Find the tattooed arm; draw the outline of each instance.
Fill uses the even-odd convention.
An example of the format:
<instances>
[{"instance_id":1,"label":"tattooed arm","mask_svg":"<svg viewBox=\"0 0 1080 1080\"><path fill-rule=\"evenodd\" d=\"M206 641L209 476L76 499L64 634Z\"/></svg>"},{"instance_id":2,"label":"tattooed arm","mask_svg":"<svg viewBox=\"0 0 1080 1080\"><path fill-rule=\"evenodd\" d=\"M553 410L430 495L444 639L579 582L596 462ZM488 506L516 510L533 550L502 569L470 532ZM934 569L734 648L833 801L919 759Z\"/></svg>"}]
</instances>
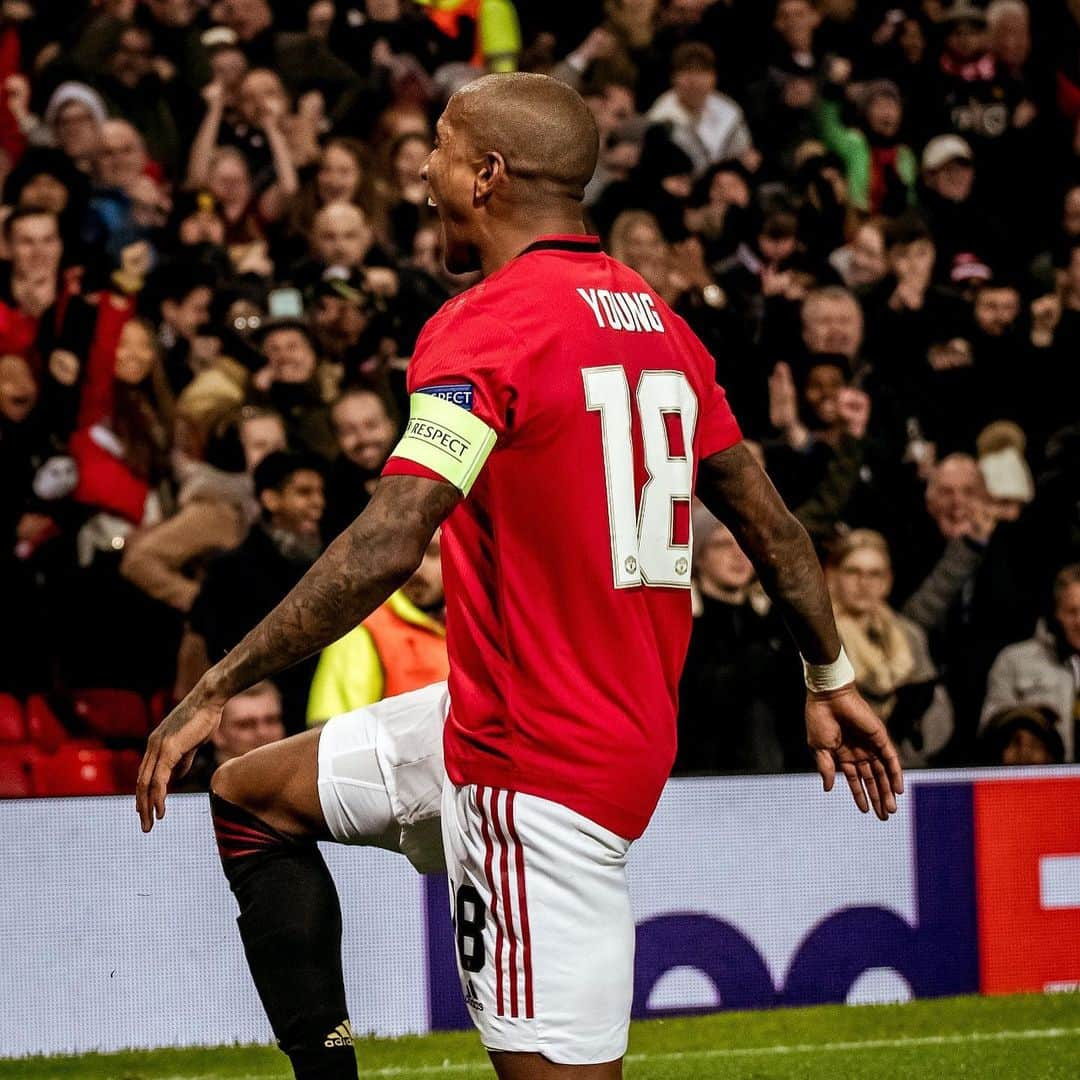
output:
<instances>
[{"instance_id":1,"label":"tattooed arm","mask_svg":"<svg viewBox=\"0 0 1080 1080\"><path fill-rule=\"evenodd\" d=\"M137 806L144 831L151 830L155 811L159 820L164 814L166 789L174 771L183 776L197 748L216 730L224 704L235 694L320 650L357 626L414 573L435 531L460 501L462 494L448 483L398 474L381 480L367 508L329 547L285 598L224 658L208 670L196 686L151 735L137 782Z\"/></svg>"},{"instance_id":2,"label":"tattooed arm","mask_svg":"<svg viewBox=\"0 0 1080 1080\"><path fill-rule=\"evenodd\" d=\"M812 664L829 664L838 659L841 644L820 564L808 535L784 504L767 475L744 445L739 444L700 463L697 494L711 511L726 524L753 563L768 594L779 609L805 659ZM895 796L904 790L900 761L885 728L852 684L826 693L808 692L805 714L807 738L827 792L831 789L838 769L844 774L856 804L865 813L871 806L882 821L897 809Z\"/></svg>"},{"instance_id":3,"label":"tattooed arm","mask_svg":"<svg viewBox=\"0 0 1080 1080\"><path fill-rule=\"evenodd\" d=\"M816 553L804 528L786 507L766 473L742 443L701 462L696 494L714 514L730 528L737 542L754 564L763 587L778 608L804 657L811 663L832 663L840 652L840 640L835 626L831 602Z\"/></svg>"}]
</instances>

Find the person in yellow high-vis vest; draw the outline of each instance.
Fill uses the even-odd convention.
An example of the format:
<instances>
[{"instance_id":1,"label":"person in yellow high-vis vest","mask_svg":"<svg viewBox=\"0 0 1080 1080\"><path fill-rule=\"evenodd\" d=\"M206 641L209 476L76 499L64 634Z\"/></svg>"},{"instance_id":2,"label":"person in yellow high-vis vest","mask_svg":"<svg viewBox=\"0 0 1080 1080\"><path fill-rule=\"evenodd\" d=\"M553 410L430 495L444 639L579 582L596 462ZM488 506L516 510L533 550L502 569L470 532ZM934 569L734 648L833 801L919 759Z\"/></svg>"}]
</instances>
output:
<instances>
[{"instance_id":1,"label":"person in yellow high-vis vest","mask_svg":"<svg viewBox=\"0 0 1080 1080\"><path fill-rule=\"evenodd\" d=\"M322 652L310 689L307 713L308 725L320 724L329 718L446 679L449 668L442 615L443 593L439 541L437 533L421 564L409 581L360 625Z\"/></svg>"},{"instance_id":2,"label":"person in yellow high-vis vest","mask_svg":"<svg viewBox=\"0 0 1080 1080\"><path fill-rule=\"evenodd\" d=\"M455 40L462 33L461 18L465 17L472 20L476 28L474 53L469 62L474 66L492 72L506 73L517 70L517 61L522 49L522 42L519 20L512 0L419 0L420 6L427 9L428 17L446 34Z\"/></svg>"}]
</instances>

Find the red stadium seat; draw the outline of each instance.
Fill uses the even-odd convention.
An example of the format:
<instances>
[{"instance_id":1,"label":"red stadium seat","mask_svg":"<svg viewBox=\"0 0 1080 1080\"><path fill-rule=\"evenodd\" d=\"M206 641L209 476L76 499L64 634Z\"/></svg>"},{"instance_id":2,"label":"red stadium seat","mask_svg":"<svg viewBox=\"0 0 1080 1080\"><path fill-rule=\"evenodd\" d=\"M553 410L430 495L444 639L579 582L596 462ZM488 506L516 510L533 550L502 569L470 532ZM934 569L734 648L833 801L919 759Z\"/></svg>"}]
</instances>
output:
<instances>
[{"instance_id":1,"label":"red stadium seat","mask_svg":"<svg viewBox=\"0 0 1080 1080\"><path fill-rule=\"evenodd\" d=\"M53 754L39 756L34 767L36 794L44 796L74 796L108 794L117 794L119 789L115 773L113 752L104 748L70 743L62 746Z\"/></svg>"},{"instance_id":2,"label":"red stadium seat","mask_svg":"<svg viewBox=\"0 0 1080 1080\"><path fill-rule=\"evenodd\" d=\"M45 697L38 694L29 696L26 705L26 719L28 732L31 742L41 750L50 753L72 738L70 734L59 721Z\"/></svg>"},{"instance_id":3,"label":"red stadium seat","mask_svg":"<svg viewBox=\"0 0 1080 1080\"><path fill-rule=\"evenodd\" d=\"M93 736L108 739L144 739L150 731L150 722L146 704L142 697L133 691L117 689L94 689L76 690L72 695L74 712Z\"/></svg>"},{"instance_id":4,"label":"red stadium seat","mask_svg":"<svg viewBox=\"0 0 1080 1080\"><path fill-rule=\"evenodd\" d=\"M24 798L35 794L33 770L32 770L34 751L28 744L17 745L8 744L0 746L0 798Z\"/></svg>"},{"instance_id":5,"label":"red stadium seat","mask_svg":"<svg viewBox=\"0 0 1080 1080\"><path fill-rule=\"evenodd\" d=\"M24 743L27 738L26 723L23 707L17 699L8 694L0 694L0 743Z\"/></svg>"}]
</instances>

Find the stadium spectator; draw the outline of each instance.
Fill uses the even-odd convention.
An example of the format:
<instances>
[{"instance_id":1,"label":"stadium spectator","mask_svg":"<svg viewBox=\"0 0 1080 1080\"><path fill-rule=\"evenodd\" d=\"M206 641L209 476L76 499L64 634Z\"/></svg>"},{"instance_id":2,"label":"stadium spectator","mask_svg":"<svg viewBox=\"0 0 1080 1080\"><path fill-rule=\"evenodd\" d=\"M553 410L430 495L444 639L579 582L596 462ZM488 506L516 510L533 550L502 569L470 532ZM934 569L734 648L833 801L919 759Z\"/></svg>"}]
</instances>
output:
<instances>
[{"instance_id":1,"label":"stadium spectator","mask_svg":"<svg viewBox=\"0 0 1080 1080\"><path fill-rule=\"evenodd\" d=\"M61 316L55 309L58 300L66 294L65 285L60 276L63 246L57 214L28 205L14 209L7 217L3 226L4 236L11 260L0 267L0 352L24 356L29 362L36 378L42 377L44 364L38 346L40 325L47 312L53 311L55 323Z\"/></svg>"},{"instance_id":2,"label":"stadium spectator","mask_svg":"<svg viewBox=\"0 0 1080 1080\"><path fill-rule=\"evenodd\" d=\"M4 182L4 200L14 208L46 211L56 215L64 251L64 262L69 265L84 265L90 258L100 262L100 252L92 250L104 225L98 204L98 193L92 192L89 178L77 169L63 151L49 147L31 147L24 152ZM116 247L110 253L115 259L120 253Z\"/></svg>"},{"instance_id":3,"label":"stadium spectator","mask_svg":"<svg viewBox=\"0 0 1080 1080\"><path fill-rule=\"evenodd\" d=\"M411 251L417 229L433 220L433 212L427 203L427 187L419 178L420 170L431 149L430 141L420 133L408 133L396 139L389 149L387 173L377 185L375 198L380 202L379 216L381 220L378 232L389 249L398 253Z\"/></svg>"},{"instance_id":4,"label":"stadium spectator","mask_svg":"<svg viewBox=\"0 0 1080 1080\"><path fill-rule=\"evenodd\" d=\"M311 235L312 255L322 269L333 267L350 271L364 266L369 255L374 255L377 263L385 266L387 259L377 246L374 233L364 211L354 203L336 202L326 206L315 215Z\"/></svg>"},{"instance_id":5,"label":"stadium spectator","mask_svg":"<svg viewBox=\"0 0 1080 1080\"><path fill-rule=\"evenodd\" d=\"M76 501L129 523L127 527L116 526L111 535L126 534L132 525L157 523L163 513L159 489L169 474L168 454L174 404L153 330L144 320L132 318L131 301L112 295L103 295L99 302L80 390L76 427L70 438L71 451L80 475L73 497ZM49 367L56 368L59 357L54 353Z\"/></svg>"},{"instance_id":6,"label":"stadium spectator","mask_svg":"<svg viewBox=\"0 0 1080 1080\"><path fill-rule=\"evenodd\" d=\"M100 146L101 127L108 115L106 105L96 90L83 82L69 81L60 84L50 97L41 121L28 111L28 103L14 106L17 118L21 115L20 124L32 145L58 146L81 172L91 173Z\"/></svg>"},{"instance_id":7,"label":"stadium spectator","mask_svg":"<svg viewBox=\"0 0 1080 1080\"><path fill-rule=\"evenodd\" d=\"M192 91L172 79L164 80L154 65L155 53L153 37L147 28L134 24L121 24L102 62L97 84L110 114L127 120L141 132L150 156L168 175L177 176L181 164L184 144L190 133L182 130L184 119L189 113Z\"/></svg>"},{"instance_id":8,"label":"stadium spectator","mask_svg":"<svg viewBox=\"0 0 1080 1080\"><path fill-rule=\"evenodd\" d=\"M214 771L226 762L250 751L282 739L286 736L281 693L273 682L266 680L235 696L225 705L220 725L209 743L196 754L191 769L177 790L193 792L208 792Z\"/></svg>"},{"instance_id":9,"label":"stadium spectator","mask_svg":"<svg viewBox=\"0 0 1080 1080\"><path fill-rule=\"evenodd\" d=\"M191 462L186 468L177 494L178 510L170 518L129 538L119 569L122 575L151 597L186 614L200 592L200 577L208 558L239 547L258 515L250 473L257 464L245 450L242 431L246 423L255 427L266 420L255 416L247 420L240 414L206 447L204 460ZM284 430L277 417L266 417L276 422L280 437L273 449L284 449Z\"/></svg>"},{"instance_id":10,"label":"stadium spectator","mask_svg":"<svg viewBox=\"0 0 1080 1080\"><path fill-rule=\"evenodd\" d=\"M977 439L978 462L995 517L998 521L1018 521L1025 507L1031 503L1035 494L1032 474L1024 455L1026 440L1023 431L1009 421L998 421L982 431Z\"/></svg>"},{"instance_id":11,"label":"stadium spectator","mask_svg":"<svg viewBox=\"0 0 1080 1080\"><path fill-rule=\"evenodd\" d=\"M331 414L339 451L330 468L327 479L327 507L323 522L323 536L329 542L351 523L367 504L383 467L398 437L399 425L395 410L381 393L366 387L347 387L332 407Z\"/></svg>"},{"instance_id":12,"label":"stadium spectator","mask_svg":"<svg viewBox=\"0 0 1080 1080\"><path fill-rule=\"evenodd\" d=\"M946 744L952 732L951 711L944 694L936 695L937 673L929 652L925 631L889 606L887 599L893 585L891 556L884 536L871 530L857 528L846 535L830 552L826 574L840 634L855 670L856 686L878 714L885 721L907 767L925 767Z\"/></svg>"},{"instance_id":13,"label":"stadium spectator","mask_svg":"<svg viewBox=\"0 0 1080 1080\"><path fill-rule=\"evenodd\" d=\"M253 375L252 383L258 403L270 406L284 418L290 445L319 454L329 461L337 452L324 390L318 376L318 356L311 331L303 320L286 318L264 322L259 331L259 342L265 365Z\"/></svg>"},{"instance_id":14,"label":"stadium spectator","mask_svg":"<svg viewBox=\"0 0 1080 1080\"><path fill-rule=\"evenodd\" d=\"M974 153L969 143L959 135L946 134L933 137L924 149L922 156L922 188L919 198L921 208L927 218L937 254L935 273L939 281L960 284L978 274L991 275L984 267L1016 262L1018 257L1007 236L999 215L979 200L975 187L978 170Z\"/></svg>"},{"instance_id":15,"label":"stadium spectator","mask_svg":"<svg viewBox=\"0 0 1080 1080\"><path fill-rule=\"evenodd\" d=\"M114 263L118 262L124 247L141 241L153 242L156 230L165 225L172 203L158 166L149 158L145 141L137 128L126 120L110 119L102 125L100 146L96 162L95 177L96 185L91 205L101 221L106 237L106 248Z\"/></svg>"},{"instance_id":16,"label":"stadium spectator","mask_svg":"<svg viewBox=\"0 0 1080 1080\"><path fill-rule=\"evenodd\" d=\"M1073 564L1060 570L1054 581L1052 612L1045 622L1041 622L1033 638L1007 647L999 654L991 668L982 713L982 734L997 726L995 720L1001 711L1015 707L1045 706L1053 720L1052 727L1063 748L1063 756L1056 760L1075 761L1077 752L1077 728L1080 721L1080 572L1080 564Z\"/></svg>"},{"instance_id":17,"label":"stadium spectator","mask_svg":"<svg viewBox=\"0 0 1080 1080\"><path fill-rule=\"evenodd\" d=\"M427 274L400 263L378 242L367 215L360 207L349 203L332 203L316 213L311 238L311 260L298 267L297 282L311 290L317 290L322 283L339 280L366 293L373 306L383 317L381 330L388 342L383 354L402 357L410 355L423 323L445 298L445 294ZM370 379L376 373L365 369L363 376Z\"/></svg>"},{"instance_id":18,"label":"stadium spectator","mask_svg":"<svg viewBox=\"0 0 1080 1080\"><path fill-rule=\"evenodd\" d=\"M938 464L927 486L927 508L936 526L936 544L923 535L921 553L917 548L919 537L911 536L913 559L908 569L915 569L917 557L936 559L925 578L904 601L900 611L928 633L932 655L940 670L955 711L955 733L948 754L952 760L965 760L971 752L988 673L997 653L1022 630L1025 637L1034 629L1036 604L1030 582L1032 556L1024 522L1002 522L997 518L978 465L971 456L953 454Z\"/></svg>"},{"instance_id":19,"label":"stadium spectator","mask_svg":"<svg viewBox=\"0 0 1080 1080\"><path fill-rule=\"evenodd\" d=\"M712 49L701 43L690 42L675 48L671 63L671 88L659 97L646 115L648 122L670 125L672 141L689 156L695 177L701 175L709 165L721 160L747 158L753 150L752 138L741 108L734 100L716 90L716 61Z\"/></svg>"},{"instance_id":20,"label":"stadium spectator","mask_svg":"<svg viewBox=\"0 0 1080 1080\"><path fill-rule=\"evenodd\" d=\"M326 42L302 33L274 30L275 12L268 0L223 0L215 9L214 20L232 32L251 66L264 68L278 73L292 93L317 88L331 107L339 104L339 99L356 90L358 81L357 73L330 50Z\"/></svg>"},{"instance_id":21,"label":"stadium spectator","mask_svg":"<svg viewBox=\"0 0 1080 1080\"><path fill-rule=\"evenodd\" d=\"M850 62L834 58L818 107L818 118L822 137L827 147L840 156L845 166L850 205L856 209L876 214L898 215L914 201L918 169L916 157L900 136L903 120L901 94L898 85L887 79L872 80L855 90L860 114L860 126L846 126L842 119L842 92L850 75Z\"/></svg>"},{"instance_id":22,"label":"stadium spectator","mask_svg":"<svg viewBox=\"0 0 1080 1080\"><path fill-rule=\"evenodd\" d=\"M882 219L869 219L855 230L850 241L842 247L836 249L829 255L829 263L839 275L846 287L856 293L865 292L880 282L886 275L888 271L884 225Z\"/></svg>"},{"instance_id":23,"label":"stadium spectator","mask_svg":"<svg viewBox=\"0 0 1080 1080\"><path fill-rule=\"evenodd\" d=\"M254 490L263 515L240 547L209 562L205 578L191 607L178 662L176 697L181 698L216 658L225 654L251 627L277 604L323 550L319 530L324 507L324 464L318 457L279 450L266 456L254 470ZM303 729L309 685L317 662L313 658L290 669L277 680L284 704L286 728L290 734Z\"/></svg>"},{"instance_id":24,"label":"stadium spectator","mask_svg":"<svg viewBox=\"0 0 1080 1080\"><path fill-rule=\"evenodd\" d=\"M159 314L157 333L158 339L165 352L165 367L170 385L175 393L180 393L198 373L198 362L193 350L199 331L208 322L213 293L211 276L186 261L176 261L162 266L152 275L146 289L156 302Z\"/></svg>"},{"instance_id":25,"label":"stadium spectator","mask_svg":"<svg viewBox=\"0 0 1080 1080\"><path fill-rule=\"evenodd\" d=\"M678 754L674 772L782 771L797 757L798 733L788 722L798 704L787 676L798 661L769 602L755 582L753 567L728 529L699 504L694 511L694 579L698 598L689 649L680 687ZM727 717L741 717L735 726L725 722Z\"/></svg>"},{"instance_id":26,"label":"stadium spectator","mask_svg":"<svg viewBox=\"0 0 1080 1080\"><path fill-rule=\"evenodd\" d=\"M309 169L291 206L288 223L290 237L287 255L293 260L301 258L307 253L308 243L316 214L325 207L338 202L349 203L363 209L369 200L370 180L366 163L364 145L355 139L335 137L329 140L322 148L313 172Z\"/></svg>"},{"instance_id":27,"label":"stadium spectator","mask_svg":"<svg viewBox=\"0 0 1080 1080\"><path fill-rule=\"evenodd\" d=\"M1018 706L1004 709L988 718L980 734L979 750L981 761L988 764L1007 765L1039 765L1060 764L1067 760L1059 731L1060 723L1056 714L1049 708L1037 706Z\"/></svg>"},{"instance_id":28,"label":"stadium spectator","mask_svg":"<svg viewBox=\"0 0 1080 1080\"><path fill-rule=\"evenodd\" d=\"M796 152L800 145L817 135L815 109L822 62L817 36L822 16L816 5L809 0L778 0L772 25L774 34L766 61L764 75L748 86L751 126L758 134L758 148L765 159L787 170L797 167Z\"/></svg>"},{"instance_id":29,"label":"stadium spectator","mask_svg":"<svg viewBox=\"0 0 1080 1080\"><path fill-rule=\"evenodd\" d=\"M297 193L299 182L284 127L287 104L283 93L270 95L253 106L258 122L259 148L266 148L266 163L255 157L255 167L262 167L261 172L253 173L252 158L238 145L219 142L225 106L224 88L219 83L211 83L202 91L207 103L206 114L196 134L188 163L187 186L192 189L207 189L221 206L233 244L251 243L263 238L265 227L277 221L284 215L289 199Z\"/></svg>"},{"instance_id":30,"label":"stadium spectator","mask_svg":"<svg viewBox=\"0 0 1080 1080\"><path fill-rule=\"evenodd\" d=\"M439 537L436 533L420 565L409 581L358 627L322 651L313 679L307 712L308 725L318 724L334 716L447 679L449 667L445 638L444 600Z\"/></svg>"}]
</instances>

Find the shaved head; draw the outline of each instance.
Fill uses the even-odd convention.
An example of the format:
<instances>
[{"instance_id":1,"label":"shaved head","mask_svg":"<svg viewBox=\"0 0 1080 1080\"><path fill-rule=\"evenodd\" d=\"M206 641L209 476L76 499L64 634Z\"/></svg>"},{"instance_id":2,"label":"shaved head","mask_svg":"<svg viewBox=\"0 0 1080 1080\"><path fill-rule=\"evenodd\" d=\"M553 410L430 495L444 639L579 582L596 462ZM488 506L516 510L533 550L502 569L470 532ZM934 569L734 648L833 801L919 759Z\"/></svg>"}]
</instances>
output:
<instances>
[{"instance_id":1,"label":"shaved head","mask_svg":"<svg viewBox=\"0 0 1080 1080\"><path fill-rule=\"evenodd\" d=\"M478 155L496 151L504 157L510 177L551 189L555 193L580 200L597 163L599 136L593 116L581 96L560 80L537 73L490 74L468 84L452 96L446 110L447 119L462 131Z\"/></svg>"},{"instance_id":2,"label":"shaved head","mask_svg":"<svg viewBox=\"0 0 1080 1080\"><path fill-rule=\"evenodd\" d=\"M436 126L434 146L419 175L429 184L430 204L437 207L443 234L444 263L453 274L478 270L489 273L516 255L540 234L583 234L582 205L585 187L593 175L598 153L598 132L590 110L577 92L556 79L536 74L490 74L469 84L452 96Z\"/></svg>"}]
</instances>

